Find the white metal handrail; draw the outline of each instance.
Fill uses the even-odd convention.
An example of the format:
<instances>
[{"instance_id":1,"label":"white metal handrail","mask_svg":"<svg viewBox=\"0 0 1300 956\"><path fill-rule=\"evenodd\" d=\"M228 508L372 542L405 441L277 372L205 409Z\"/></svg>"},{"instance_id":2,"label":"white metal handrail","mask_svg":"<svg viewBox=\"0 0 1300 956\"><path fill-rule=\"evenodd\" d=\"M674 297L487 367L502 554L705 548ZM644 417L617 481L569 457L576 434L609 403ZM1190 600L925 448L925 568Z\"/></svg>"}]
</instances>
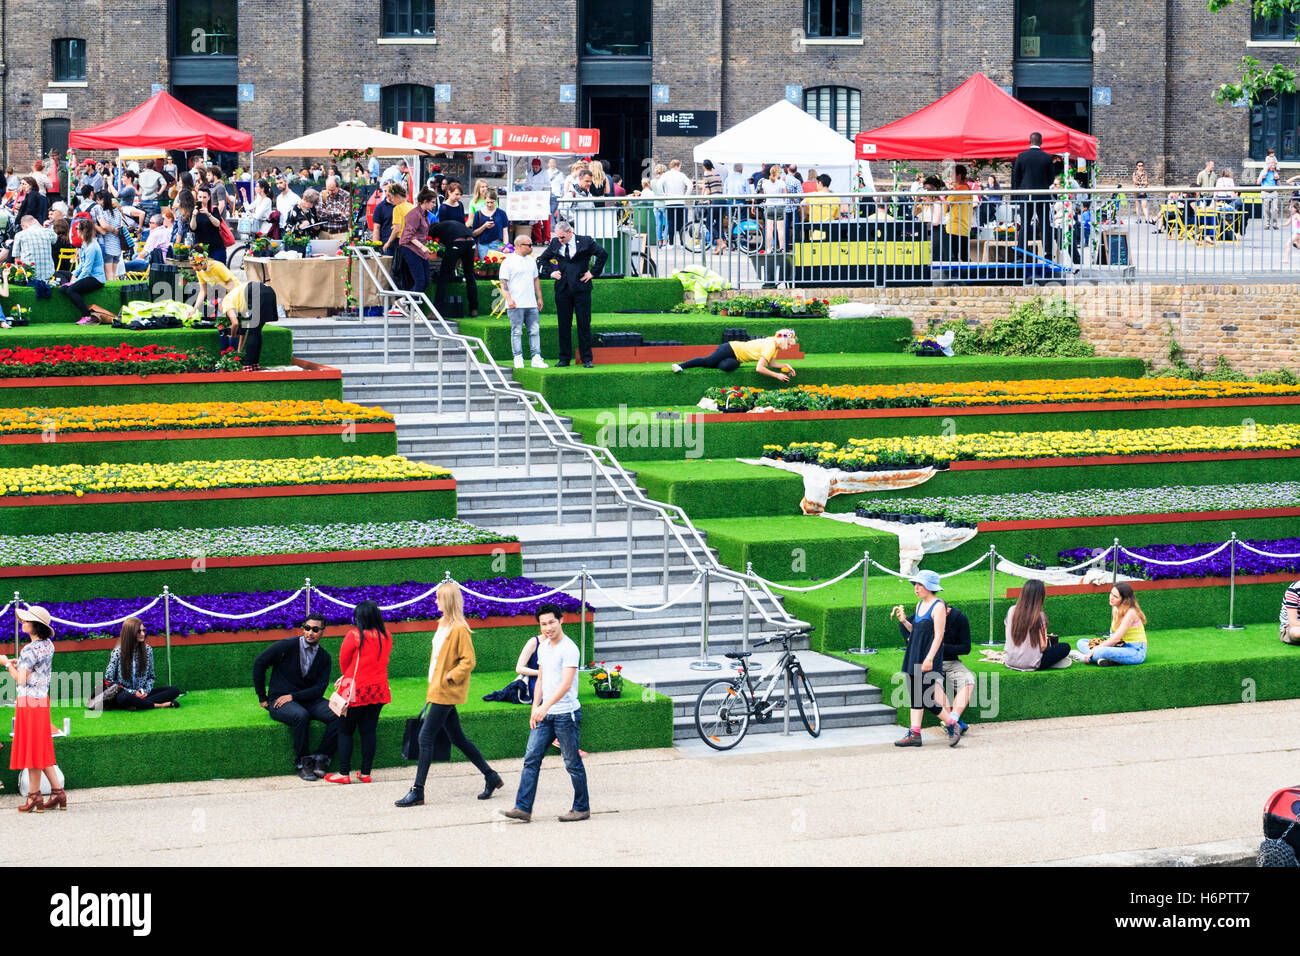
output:
<instances>
[{"instance_id":1,"label":"white metal handrail","mask_svg":"<svg viewBox=\"0 0 1300 956\"><path fill-rule=\"evenodd\" d=\"M499 401L503 396L518 402L526 412L525 427L534 420L557 455L557 512L562 509L563 470L560 452L568 450L591 461L593 472L593 526L596 522L597 479L601 479L628 510L628 576L630 584L632 561L632 509L650 510L664 523L665 543L671 534L697 573L706 572L740 586L769 626L787 629L809 629L810 624L790 615L761 579L729 569L718 561L691 520L680 507L648 499L609 449L572 440L561 424L558 416L542 394L525 389L512 379L507 379L482 340L453 331L424 292L398 290L373 249L358 246L354 252L385 303L384 363L389 364L387 303L394 301L411 324L408 340L410 366L415 365L414 332L416 316L423 322L429 335L438 342L440 357L443 343L448 341L463 349L466 357L466 415L469 411L471 367L492 395L499 414ZM666 601L669 576L665 569L664 586ZM496 440L499 447L500 421L497 416ZM479 350L487 361L479 359ZM439 377L439 395L443 386ZM431 319L442 327L440 332Z\"/></svg>"}]
</instances>

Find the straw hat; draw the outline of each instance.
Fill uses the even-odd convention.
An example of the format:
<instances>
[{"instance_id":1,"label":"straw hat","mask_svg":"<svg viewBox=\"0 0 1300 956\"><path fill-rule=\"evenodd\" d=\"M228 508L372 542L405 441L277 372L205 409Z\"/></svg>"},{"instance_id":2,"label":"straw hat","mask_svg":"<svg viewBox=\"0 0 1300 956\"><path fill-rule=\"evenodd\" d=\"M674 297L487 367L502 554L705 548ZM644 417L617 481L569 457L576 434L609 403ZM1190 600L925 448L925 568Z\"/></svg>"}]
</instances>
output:
<instances>
[{"instance_id":1,"label":"straw hat","mask_svg":"<svg viewBox=\"0 0 1300 956\"><path fill-rule=\"evenodd\" d=\"M16 611L17 617L21 620L40 623L52 632L51 616L47 610L40 606L30 605L25 609L19 609Z\"/></svg>"}]
</instances>

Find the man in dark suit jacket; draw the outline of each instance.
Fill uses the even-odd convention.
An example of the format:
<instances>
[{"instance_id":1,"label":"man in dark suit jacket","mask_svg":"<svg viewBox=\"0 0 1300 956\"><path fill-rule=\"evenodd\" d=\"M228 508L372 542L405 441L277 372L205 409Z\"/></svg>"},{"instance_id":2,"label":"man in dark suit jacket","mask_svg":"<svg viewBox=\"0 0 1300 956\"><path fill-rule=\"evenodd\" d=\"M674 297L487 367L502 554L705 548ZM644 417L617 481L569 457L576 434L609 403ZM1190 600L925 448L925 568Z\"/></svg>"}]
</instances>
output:
<instances>
[{"instance_id":1,"label":"man in dark suit jacket","mask_svg":"<svg viewBox=\"0 0 1300 956\"><path fill-rule=\"evenodd\" d=\"M262 652L255 661L253 669L254 686L261 706L267 709L272 719L290 726L297 763L298 775L305 780L324 778L337 746L337 718L323 697L331 672L330 654L318 644L326 626L323 617L311 615L304 622L302 635L278 641ZM309 747L309 725L313 720L325 723L325 730L318 749L313 753ZM270 689L266 685L266 673L271 669Z\"/></svg>"},{"instance_id":2,"label":"man in dark suit jacket","mask_svg":"<svg viewBox=\"0 0 1300 956\"><path fill-rule=\"evenodd\" d=\"M1051 189L1055 176L1054 162L1057 158L1041 149L1042 133L1034 132L1029 137L1030 147L1017 156L1013 166L1011 184L1012 190L1027 190L1044 191L1043 195L1028 197L1022 218L1022 226L1028 231L1031 217L1037 215L1039 223L1035 236L1042 239L1044 257L1052 260L1054 248L1054 231L1052 221L1052 205L1050 193L1045 192Z\"/></svg>"},{"instance_id":3,"label":"man in dark suit jacket","mask_svg":"<svg viewBox=\"0 0 1300 956\"><path fill-rule=\"evenodd\" d=\"M571 224L561 220L556 225L553 237L539 259L539 271L555 280L554 295L558 322L559 342L558 367L566 367L572 358L571 326L575 310L577 315L579 352L585 368L593 367L592 339L590 330L592 278L601 275L609 253L589 236L575 236Z\"/></svg>"}]
</instances>

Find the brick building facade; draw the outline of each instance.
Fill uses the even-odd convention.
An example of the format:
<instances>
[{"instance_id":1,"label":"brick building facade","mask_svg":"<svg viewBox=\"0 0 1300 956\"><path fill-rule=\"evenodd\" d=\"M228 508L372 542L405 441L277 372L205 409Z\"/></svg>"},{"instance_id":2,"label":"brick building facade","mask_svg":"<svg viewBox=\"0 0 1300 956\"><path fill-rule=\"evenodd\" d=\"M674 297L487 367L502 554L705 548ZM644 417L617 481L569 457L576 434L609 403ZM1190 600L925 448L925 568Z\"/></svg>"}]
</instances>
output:
<instances>
[{"instance_id":1,"label":"brick building facade","mask_svg":"<svg viewBox=\"0 0 1300 956\"><path fill-rule=\"evenodd\" d=\"M497 0L461 5L422 0L377 0L343 5L312 0L82 0L51 15L45 6L6 4L3 23L3 151L6 162L24 168L74 126L94 125L133 108L160 85L213 116L253 134L256 148L353 118L378 126L406 108L411 96L427 98L421 118L460 122L601 126L605 154L635 182L645 155L688 160L698 138L654 136L653 109L715 111L720 130L788 95L815 113L815 100L842 133L873 128L920 108L979 70L1033 104L1071 118L1100 139L1102 181L1129 175L1137 159L1145 160L1155 182L1188 182L1206 159L1240 170L1250 150L1252 109L1213 102L1218 85L1239 78L1239 59L1249 53L1268 65L1297 59L1293 43L1253 39L1248 3L1211 15L1204 0L1122 3L1118 0L801 0L778 5L732 0L654 0L649 6L632 0ZM1294 95L1268 120L1300 169ZM436 29L414 32L418 17L435 15ZM830 35L809 36L814 19ZM1069 26L1052 25L1068 7ZM450 97L433 103L439 85ZM382 98L367 102L367 85Z\"/></svg>"}]
</instances>

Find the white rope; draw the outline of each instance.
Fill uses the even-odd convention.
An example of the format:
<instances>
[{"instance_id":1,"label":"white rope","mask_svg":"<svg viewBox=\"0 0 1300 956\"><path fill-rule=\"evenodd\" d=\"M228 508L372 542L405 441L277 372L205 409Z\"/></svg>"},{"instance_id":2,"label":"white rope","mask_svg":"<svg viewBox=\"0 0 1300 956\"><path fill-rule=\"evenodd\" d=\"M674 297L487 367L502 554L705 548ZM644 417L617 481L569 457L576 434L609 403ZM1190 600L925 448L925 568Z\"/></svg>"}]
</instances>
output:
<instances>
[{"instance_id":1,"label":"white rope","mask_svg":"<svg viewBox=\"0 0 1300 956\"><path fill-rule=\"evenodd\" d=\"M171 600L192 611L214 618L230 620L243 620L253 618L285 606L291 603L303 594L304 589L299 587L292 595L280 602L259 610L242 614L231 615L213 611L193 605L175 595L171 595Z\"/></svg>"},{"instance_id":2,"label":"white rope","mask_svg":"<svg viewBox=\"0 0 1300 956\"><path fill-rule=\"evenodd\" d=\"M1287 559L1300 558L1300 553L1290 554L1271 553L1259 550L1251 546L1241 539L1237 540L1238 545L1244 549L1260 556L1272 558Z\"/></svg>"},{"instance_id":3,"label":"white rope","mask_svg":"<svg viewBox=\"0 0 1300 956\"><path fill-rule=\"evenodd\" d=\"M350 610L354 610L358 606L343 601L333 597L319 590L313 585L311 589L313 593L326 600L332 603Z\"/></svg>"},{"instance_id":4,"label":"white rope","mask_svg":"<svg viewBox=\"0 0 1300 956\"><path fill-rule=\"evenodd\" d=\"M1109 558L1110 555L1113 550L1113 545L1099 553L1089 560L1080 564L1070 567L1057 569L1064 573L1070 573L1090 566Z\"/></svg>"},{"instance_id":5,"label":"white rope","mask_svg":"<svg viewBox=\"0 0 1300 956\"><path fill-rule=\"evenodd\" d=\"M453 580L461 589L464 593L482 599L502 603L524 603L541 599L561 592L582 578L580 573L563 584L546 592L519 598L509 598L480 594Z\"/></svg>"},{"instance_id":6,"label":"white rope","mask_svg":"<svg viewBox=\"0 0 1300 956\"><path fill-rule=\"evenodd\" d=\"M885 567L877 562L873 559L871 559L871 564L881 571L894 577L906 580L911 576L902 574Z\"/></svg>"},{"instance_id":7,"label":"white rope","mask_svg":"<svg viewBox=\"0 0 1300 956\"><path fill-rule=\"evenodd\" d=\"M837 577L820 584L807 587L788 586L769 581L756 574L753 576L758 580L769 586L783 591L800 592L809 592L819 590L837 583L843 580L858 570L864 562L860 559L856 564Z\"/></svg>"},{"instance_id":8,"label":"white rope","mask_svg":"<svg viewBox=\"0 0 1300 956\"><path fill-rule=\"evenodd\" d=\"M5 605L3 609L0 609L0 618L2 618L10 609L13 605L13 602L10 602Z\"/></svg>"},{"instance_id":9,"label":"white rope","mask_svg":"<svg viewBox=\"0 0 1300 956\"><path fill-rule=\"evenodd\" d=\"M938 575L941 579L961 574L978 566L989 558L989 554L984 554L967 565L957 570L948 572L944 574Z\"/></svg>"},{"instance_id":10,"label":"white rope","mask_svg":"<svg viewBox=\"0 0 1300 956\"><path fill-rule=\"evenodd\" d=\"M651 608L637 608L624 604L613 597L604 589L593 576L591 582L594 588L602 593L609 601L622 609L632 613L657 613L683 601L688 595L698 587L702 579L702 574L697 573L694 579L677 597L662 605Z\"/></svg>"},{"instance_id":11,"label":"white rope","mask_svg":"<svg viewBox=\"0 0 1300 956\"><path fill-rule=\"evenodd\" d=\"M162 598L159 596L145 606L136 611L115 620L92 623L81 623L50 616L51 621L62 625L85 629L105 627L120 624L132 617L138 617L158 604ZM31 607L27 602L23 602L27 607Z\"/></svg>"},{"instance_id":12,"label":"white rope","mask_svg":"<svg viewBox=\"0 0 1300 956\"><path fill-rule=\"evenodd\" d=\"M1229 547L1231 541L1222 544L1214 550L1204 555L1184 560L1174 561L1160 560L1136 553L1121 546L1119 550L1124 554L1132 558L1152 564L1170 566L1180 566L1195 563L1213 557Z\"/></svg>"}]
</instances>

